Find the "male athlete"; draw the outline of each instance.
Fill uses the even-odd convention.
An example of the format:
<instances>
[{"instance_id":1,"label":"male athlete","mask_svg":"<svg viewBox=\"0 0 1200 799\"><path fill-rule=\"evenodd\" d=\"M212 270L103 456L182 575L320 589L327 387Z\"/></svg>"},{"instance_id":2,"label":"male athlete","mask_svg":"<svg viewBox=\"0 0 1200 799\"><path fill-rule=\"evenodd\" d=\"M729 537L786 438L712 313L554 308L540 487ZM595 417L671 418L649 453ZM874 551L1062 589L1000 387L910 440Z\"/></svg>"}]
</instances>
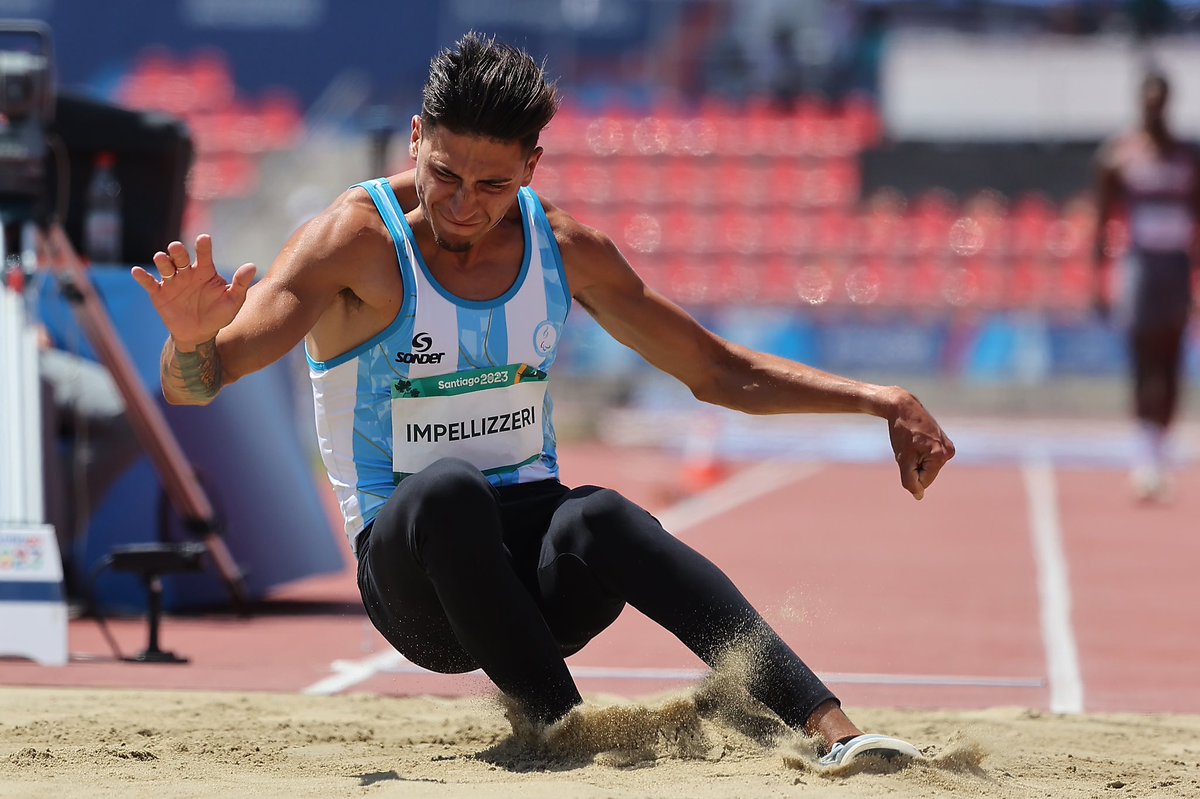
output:
<instances>
[{"instance_id":1,"label":"male athlete","mask_svg":"<svg viewBox=\"0 0 1200 799\"><path fill-rule=\"evenodd\" d=\"M663 530L651 515L612 490L559 484L549 379L572 298L619 340L688 386L699 399L752 413L859 412L886 418L904 487L919 499L955 450L921 403L903 389L863 384L742 348L715 336L642 282L607 236L580 223L528 189L542 153L537 137L557 109L557 92L527 53L471 33L434 58L409 143L416 170L354 186L290 238L265 278L252 288L253 265L239 267L228 284L215 272L210 238L197 238L195 261L179 241L153 257L162 280L137 267L132 275L150 296L171 333L162 356L162 389L171 403L207 404L223 386L278 359L303 338L309 360L320 446L359 565L359 586L369 618L393 646L413 663L444 674L480 668L538 723L553 724L582 702L564 661L615 620L627 602L661 624L710 665L734 647L749 647L758 657L747 690L793 727L822 737L832 749L826 759L842 763L866 751L905 758L919 755L909 743L862 733L844 714L837 699L765 622L719 568Z\"/></svg>"},{"instance_id":2,"label":"male athlete","mask_svg":"<svg viewBox=\"0 0 1200 799\"><path fill-rule=\"evenodd\" d=\"M1200 267L1200 152L1175 138L1168 127L1165 112L1170 89L1165 76L1152 72L1142 82L1140 95L1142 120L1140 128L1107 142L1098 154L1098 193L1094 259L1098 274L1095 286L1097 307L1103 315L1110 310L1098 275L1107 262L1107 222L1121 210L1128 225L1129 248L1117 276L1115 307L1117 320L1126 332L1131 356L1135 413L1138 423L1138 449L1131 475L1135 493L1142 500L1160 499L1165 490L1167 473L1166 438L1178 405L1185 336L1192 303L1192 269Z\"/></svg>"}]
</instances>

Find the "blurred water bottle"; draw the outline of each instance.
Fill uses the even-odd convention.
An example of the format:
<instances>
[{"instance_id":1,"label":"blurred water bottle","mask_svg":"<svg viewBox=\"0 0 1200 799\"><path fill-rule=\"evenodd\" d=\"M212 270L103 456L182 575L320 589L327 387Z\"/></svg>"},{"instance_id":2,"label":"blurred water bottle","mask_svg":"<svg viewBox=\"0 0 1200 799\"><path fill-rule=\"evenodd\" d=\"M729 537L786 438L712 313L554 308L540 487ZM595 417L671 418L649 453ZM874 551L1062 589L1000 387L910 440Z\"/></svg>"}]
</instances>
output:
<instances>
[{"instance_id":1,"label":"blurred water bottle","mask_svg":"<svg viewBox=\"0 0 1200 799\"><path fill-rule=\"evenodd\" d=\"M88 188L85 222L85 243L87 256L93 263L116 264L122 262L122 231L121 188L115 173L115 158L111 152L103 152L97 157L92 178Z\"/></svg>"}]
</instances>

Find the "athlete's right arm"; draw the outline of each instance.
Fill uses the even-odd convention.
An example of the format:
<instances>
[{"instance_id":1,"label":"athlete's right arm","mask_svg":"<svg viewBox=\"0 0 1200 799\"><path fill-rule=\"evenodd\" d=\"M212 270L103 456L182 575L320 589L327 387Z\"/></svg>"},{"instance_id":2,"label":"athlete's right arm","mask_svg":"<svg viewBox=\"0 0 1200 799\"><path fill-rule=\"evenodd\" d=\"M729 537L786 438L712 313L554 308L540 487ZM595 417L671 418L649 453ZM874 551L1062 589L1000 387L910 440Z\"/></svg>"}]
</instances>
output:
<instances>
[{"instance_id":1,"label":"athlete's right arm","mask_svg":"<svg viewBox=\"0 0 1200 799\"><path fill-rule=\"evenodd\" d=\"M1095 193L1095 216L1093 238L1093 275L1092 292L1093 308L1102 317L1107 317L1110 305L1108 296L1104 285L1104 273L1109 260L1108 255L1107 224L1115 209L1120 191L1120 177L1115 164L1115 143L1110 143L1102 147L1097 157Z\"/></svg>"},{"instance_id":2,"label":"athlete's right arm","mask_svg":"<svg viewBox=\"0 0 1200 799\"><path fill-rule=\"evenodd\" d=\"M349 287L353 271L345 266L354 262L361 238L356 230L357 216L349 204L341 200L298 230L285 245L262 281L252 286L256 269L252 263L240 266L229 283L215 270L210 236L197 237L194 261L183 243L174 242L153 257L161 281L139 266L132 269L133 278L146 290L170 334L161 357L161 379L164 396L172 404L207 405L225 385L273 363L294 347L310 330L340 291Z\"/></svg>"}]
</instances>

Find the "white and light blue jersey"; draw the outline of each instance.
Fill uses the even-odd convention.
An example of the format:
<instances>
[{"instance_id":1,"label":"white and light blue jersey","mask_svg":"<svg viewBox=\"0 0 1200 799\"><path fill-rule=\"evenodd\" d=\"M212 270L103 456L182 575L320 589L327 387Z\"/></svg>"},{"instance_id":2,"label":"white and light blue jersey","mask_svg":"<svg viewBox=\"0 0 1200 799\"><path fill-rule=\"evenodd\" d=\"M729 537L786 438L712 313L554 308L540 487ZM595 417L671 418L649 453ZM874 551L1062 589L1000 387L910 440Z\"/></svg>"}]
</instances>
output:
<instances>
[{"instance_id":1,"label":"white and light blue jersey","mask_svg":"<svg viewBox=\"0 0 1200 799\"><path fill-rule=\"evenodd\" d=\"M504 295L488 301L470 301L457 297L440 285L424 262L411 229L386 178L357 184L370 194L394 241L405 294L397 317L384 331L350 351L323 363L308 356L321 454L343 516L352 548L358 533L371 523L403 475L394 467L406 454L395 452L393 406L399 388L425 383L462 384L463 379L437 380L440 376L470 373L517 364L527 365L540 378L552 368L571 301L561 255L541 202L530 188L521 188L518 194L524 233L524 257L518 276ZM512 427L537 419L541 429L541 452L511 469L484 471L492 485L502 486L559 477L550 393L546 391L538 420L534 408L513 416ZM429 445L429 426L425 425L424 447ZM454 425L450 425L449 438L456 441ZM458 437L471 433L459 426ZM478 434L488 419L480 419Z\"/></svg>"}]
</instances>

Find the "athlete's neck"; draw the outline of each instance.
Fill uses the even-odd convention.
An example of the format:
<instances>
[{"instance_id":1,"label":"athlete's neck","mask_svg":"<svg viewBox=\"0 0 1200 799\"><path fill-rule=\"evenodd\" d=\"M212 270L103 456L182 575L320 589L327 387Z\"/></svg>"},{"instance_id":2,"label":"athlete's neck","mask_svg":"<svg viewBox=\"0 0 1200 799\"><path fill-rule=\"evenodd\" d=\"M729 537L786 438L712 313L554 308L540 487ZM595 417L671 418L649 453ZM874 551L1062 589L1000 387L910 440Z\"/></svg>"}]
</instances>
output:
<instances>
[{"instance_id":1,"label":"athlete's neck","mask_svg":"<svg viewBox=\"0 0 1200 799\"><path fill-rule=\"evenodd\" d=\"M1149 121L1143 124L1142 130L1144 134L1155 148L1161 151L1168 149L1174 144L1174 139L1164 122L1159 121Z\"/></svg>"},{"instance_id":2,"label":"athlete's neck","mask_svg":"<svg viewBox=\"0 0 1200 799\"><path fill-rule=\"evenodd\" d=\"M410 213L409 220L416 238L416 244L429 271L442 288L461 299L469 301L487 301L497 298L509 290L518 276L525 256L525 242L522 221L519 214L514 217L507 215L468 249L455 251L439 245L430 224Z\"/></svg>"}]
</instances>

